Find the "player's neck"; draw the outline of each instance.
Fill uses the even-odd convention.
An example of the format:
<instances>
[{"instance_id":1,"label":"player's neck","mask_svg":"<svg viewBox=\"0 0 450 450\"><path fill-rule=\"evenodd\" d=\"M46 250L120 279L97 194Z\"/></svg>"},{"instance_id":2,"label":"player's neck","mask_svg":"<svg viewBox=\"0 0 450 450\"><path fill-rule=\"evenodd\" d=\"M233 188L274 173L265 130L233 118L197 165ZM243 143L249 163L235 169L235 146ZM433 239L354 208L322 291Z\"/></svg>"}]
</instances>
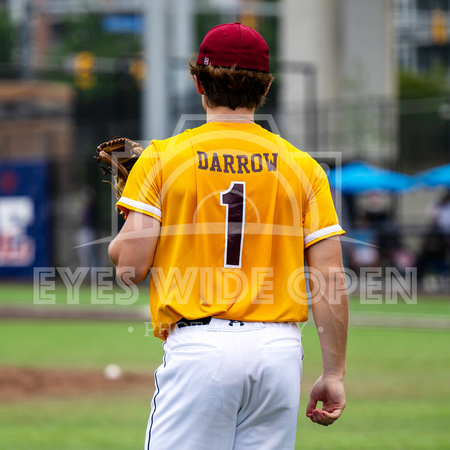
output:
<instances>
[{"instance_id":1,"label":"player's neck","mask_svg":"<svg viewBox=\"0 0 450 450\"><path fill-rule=\"evenodd\" d=\"M230 108L221 106L212 108L207 107L206 110L207 117L206 122L217 122L240 123L245 123L254 122L254 109L244 108L236 108L234 111Z\"/></svg>"}]
</instances>

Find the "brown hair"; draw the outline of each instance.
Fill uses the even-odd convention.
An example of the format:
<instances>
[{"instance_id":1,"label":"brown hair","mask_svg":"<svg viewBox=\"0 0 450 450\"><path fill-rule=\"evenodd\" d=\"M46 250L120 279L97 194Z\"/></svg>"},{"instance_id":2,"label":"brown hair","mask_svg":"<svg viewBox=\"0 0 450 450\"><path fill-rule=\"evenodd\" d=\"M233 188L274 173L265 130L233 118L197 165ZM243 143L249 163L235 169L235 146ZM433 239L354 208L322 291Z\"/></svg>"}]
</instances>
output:
<instances>
[{"instance_id":1,"label":"brown hair","mask_svg":"<svg viewBox=\"0 0 450 450\"><path fill-rule=\"evenodd\" d=\"M272 74L264 72L244 69L239 69L235 67L222 67L207 65L195 65L189 62L191 76L196 75L198 80L204 91L206 103L208 107L226 106L234 110L239 107L248 108L256 108L264 104L266 91L274 78Z\"/></svg>"}]
</instances>

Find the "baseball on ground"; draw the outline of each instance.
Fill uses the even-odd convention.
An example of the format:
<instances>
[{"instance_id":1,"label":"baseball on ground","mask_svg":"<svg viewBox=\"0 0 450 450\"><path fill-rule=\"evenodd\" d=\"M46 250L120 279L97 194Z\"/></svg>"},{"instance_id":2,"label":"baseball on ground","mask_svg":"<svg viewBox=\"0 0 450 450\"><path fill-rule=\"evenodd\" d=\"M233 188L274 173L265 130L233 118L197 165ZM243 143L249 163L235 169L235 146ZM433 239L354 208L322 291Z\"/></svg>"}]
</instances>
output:
<instances>
[{"instance_id":1,"label":"baseball on ground","mask_svg":"<svg viewBox=\"0 0 450 450\"><path fill-rule=\"evenodd\" d=\"M118 379L122 376L122 370L119 365L115 364L108 364L104 369L103 373L104 373L105 378L113 380Z\"/></svg>"}]
</instances>

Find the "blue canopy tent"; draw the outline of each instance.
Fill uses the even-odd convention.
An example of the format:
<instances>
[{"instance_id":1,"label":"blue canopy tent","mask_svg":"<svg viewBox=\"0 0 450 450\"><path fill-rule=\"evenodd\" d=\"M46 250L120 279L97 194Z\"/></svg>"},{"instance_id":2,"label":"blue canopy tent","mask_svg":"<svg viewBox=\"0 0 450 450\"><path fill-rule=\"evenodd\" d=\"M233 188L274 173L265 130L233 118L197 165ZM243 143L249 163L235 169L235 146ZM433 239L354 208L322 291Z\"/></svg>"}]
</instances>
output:
<instances>
[{"instance_id":1,"label":"blue canopy tent","mask_svg":"<svg viewBox=\"0 0 450 450\"><path fill-rule=\"evenodd\" d=\"M444 186L450 188L450 164L440 166L424 171L420 172L416 174L416 178L425 185L433 187Z\"/></svg>"},{"instance_id":2,"label":"blue canopy tent","mask_svg":"<svg viewBox=\"0 0 450 450\"><path fill-rule=\"evenodd\" d=\"M344 165L342 168L332 169L328 177L330 184L334 189L339 190L346 195L351 195L378 190L392 192L398 192L411 189L416 183L416 178L396 172L380 168L361 161L357 161Z\"/></svg>"}]
</instances>

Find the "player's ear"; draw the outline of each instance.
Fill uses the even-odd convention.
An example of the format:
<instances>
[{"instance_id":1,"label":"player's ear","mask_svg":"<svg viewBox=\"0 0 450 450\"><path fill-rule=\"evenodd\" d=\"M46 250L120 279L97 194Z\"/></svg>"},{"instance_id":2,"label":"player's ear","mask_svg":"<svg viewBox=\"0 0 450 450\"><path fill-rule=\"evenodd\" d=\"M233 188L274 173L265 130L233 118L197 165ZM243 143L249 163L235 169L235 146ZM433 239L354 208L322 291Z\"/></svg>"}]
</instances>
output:
<instances>
[{"instance_id":1,"label":"player's ear","mask_svg":"<svg viewBox=\"0 0 450 450\"><path fill-rule=\"evenodd\" d=\"M194 77L196 84L197 90L200 95L204 95L204 91L196 75L194 75Z\"/></svg>"},{"instance_id":2,"label":"player's ear","mask_svg":"<svg viewBox=\"0 0 450 450\"><path fill-rule=\"evenodd\" d=\"M271 81L268 86L265 92L264 96L266 96L268 93L272 83L272 81Z\"/></svg>"}]
</instances>

